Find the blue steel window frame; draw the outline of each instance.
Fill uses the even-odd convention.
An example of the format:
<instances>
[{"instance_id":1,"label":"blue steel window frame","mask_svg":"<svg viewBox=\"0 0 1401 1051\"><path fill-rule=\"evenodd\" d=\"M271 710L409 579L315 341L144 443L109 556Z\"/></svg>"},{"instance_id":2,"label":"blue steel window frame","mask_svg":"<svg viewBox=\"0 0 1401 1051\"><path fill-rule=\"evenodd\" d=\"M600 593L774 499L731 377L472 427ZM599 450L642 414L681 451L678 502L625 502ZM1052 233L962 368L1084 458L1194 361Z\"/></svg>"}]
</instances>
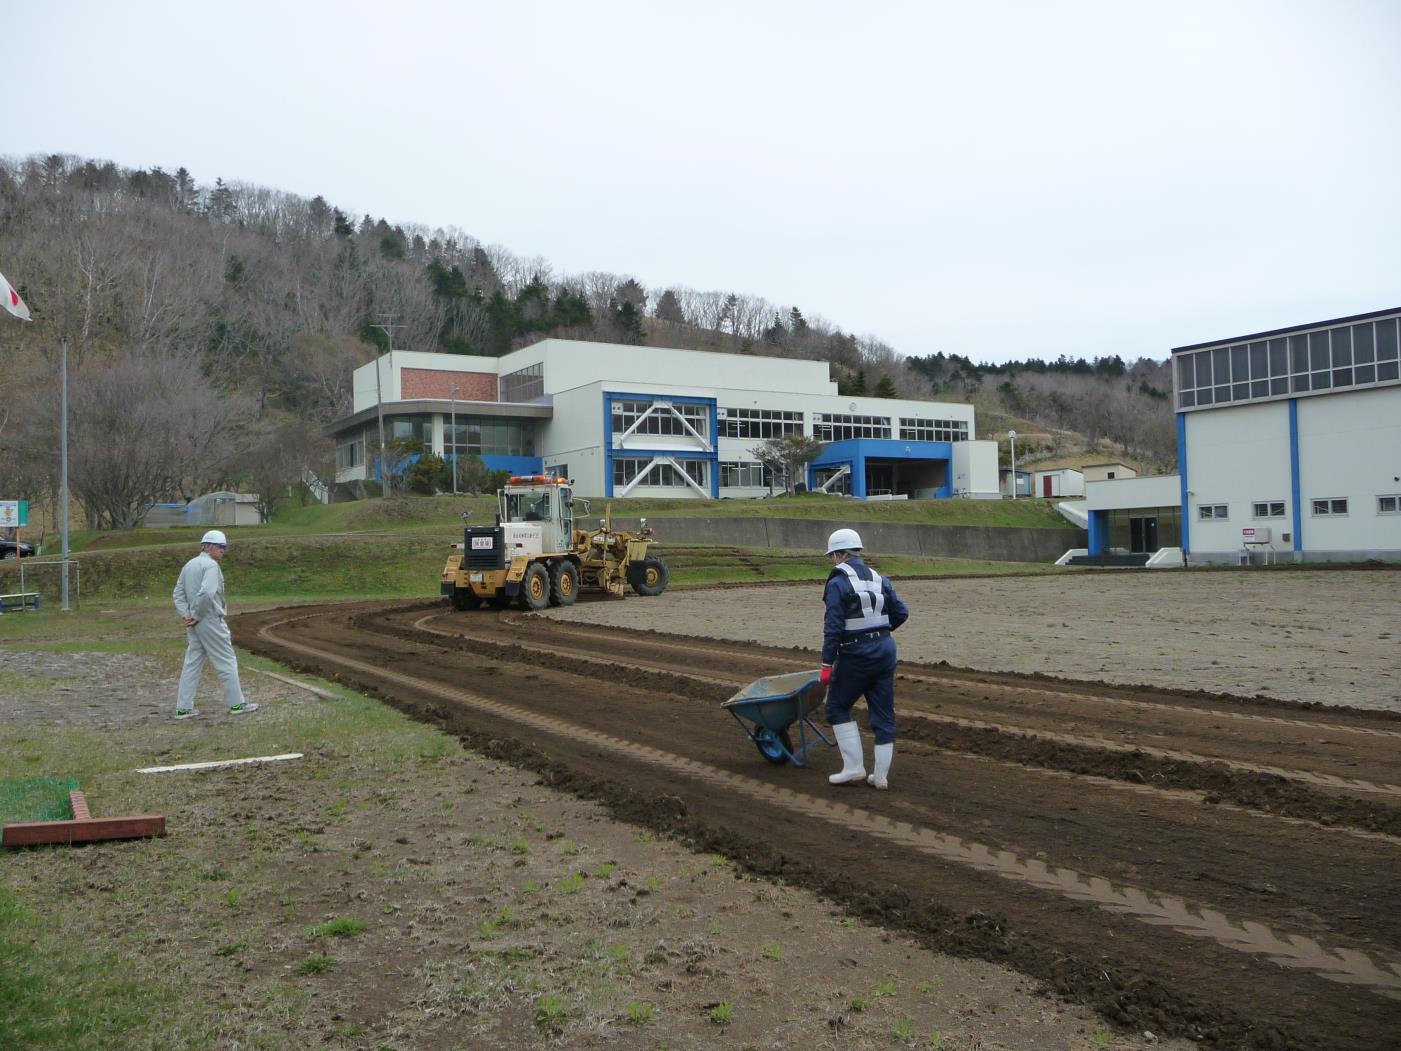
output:
<instances>
[{"instance_id":1,"label":"blue steel window frame","mask_svg":"<svg viewBox=\"0 0 1401 1051\"><path fill-rule=\"evenodd\" d=\"M649 446L646 451L653 456L663 455L678 459L704 459L710 462L710 495L712 499L719 499L719 443L717 425L718 398L604 390L603 395L603 416L601 437L603 453L603 476L605 497L614 497L613 460L620 458L636 458L638 450L613 449L612 406L614 401L626 401L669 402L675 404L702 405L709 407L709 430L711 449L709 453Z\"/></svg>"}]
</instances>

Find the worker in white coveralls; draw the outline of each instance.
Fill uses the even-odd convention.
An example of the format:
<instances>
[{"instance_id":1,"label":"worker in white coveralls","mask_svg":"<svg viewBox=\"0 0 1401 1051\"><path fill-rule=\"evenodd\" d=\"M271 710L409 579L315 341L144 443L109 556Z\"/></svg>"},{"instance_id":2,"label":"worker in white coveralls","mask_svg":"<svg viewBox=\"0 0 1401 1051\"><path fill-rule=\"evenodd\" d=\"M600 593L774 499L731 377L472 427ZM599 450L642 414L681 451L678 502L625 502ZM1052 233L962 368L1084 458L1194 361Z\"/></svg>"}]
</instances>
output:
<instances>
[{"instance_id":1,"label":"worker in white coveralls","mask_svg":"<svg viewBox=\"0 0 1401 1051\"><path fill-rule=\"evenodd\" d=\"M180 680L175 719L187 719L199 715L193 703L207 657L218 675L230 715L255 711L259 705L245 701L240 684L235 653L227 624L223 574L219 564L228 548L224 532L212 530L205 533L201 541L201 554L187 562L181 571L173 592L174 605L184 620L187 638L187 650Z\"/></svg>"},{"instance_id":2,"label":"worker in white coveralls","mask_svg":"<svg viewBox=\"0 0 1401 1051\"><path fill-rule=\"evenodd\" d=\"M908 610L889 582L864 564L860 557L863 544L857 531L841 528L830 535L826 550L834 565L824 588L825 612L820 680L827 685L826 714L835 734L843 762L842 770L828 778L835 786L864 782L878 789L887 790L896 736L893 683L898 654L891 633L908 619ZM875 739L872 774L866 775L860 731L850 712L854 704L864 694Z\"/></svg>"}]
</instances>

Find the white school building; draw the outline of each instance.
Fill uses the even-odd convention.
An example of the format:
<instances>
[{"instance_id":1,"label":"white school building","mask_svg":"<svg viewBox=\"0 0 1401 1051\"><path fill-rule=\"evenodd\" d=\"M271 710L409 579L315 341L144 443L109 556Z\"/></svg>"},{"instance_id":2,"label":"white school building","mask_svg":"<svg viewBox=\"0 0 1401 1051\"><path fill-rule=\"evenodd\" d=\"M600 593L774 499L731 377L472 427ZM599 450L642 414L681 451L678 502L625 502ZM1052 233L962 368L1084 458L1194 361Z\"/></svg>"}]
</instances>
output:
<instances>
[{"instance_id":1,"label":"white school building","mask_svg":"<svg viewBox=\"0 0 1401 1051\"><path fill-rule=\"evenodd\" d=\"M754 498L769 495L772 481L751 450L766 439L801 433L825 443L799 484L860 497L999 498L996 442L975 440L974 408L967 404L838 395L827 362L550 339L497 358L395 350L354 371L353 413L326 428L337 443L337 483L370 479L382 412L386 441L415 438L440 457L476 454L490 467L520 474L549 473L573 478L579 496L622 497Z\"/></svg>"}]
</instances>

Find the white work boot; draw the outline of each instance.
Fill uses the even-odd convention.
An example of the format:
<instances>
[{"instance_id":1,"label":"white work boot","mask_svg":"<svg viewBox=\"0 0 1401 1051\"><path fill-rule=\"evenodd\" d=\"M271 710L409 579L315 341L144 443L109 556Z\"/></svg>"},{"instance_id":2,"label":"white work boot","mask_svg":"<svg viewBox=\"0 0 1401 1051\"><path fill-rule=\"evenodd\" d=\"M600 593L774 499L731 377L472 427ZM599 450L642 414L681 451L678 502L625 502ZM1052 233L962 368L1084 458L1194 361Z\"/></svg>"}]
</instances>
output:
<instances>
[{"instance_id":1,"label":"white work boot","mask_svg":"<svg viewBox=\"0 0 1401 1051\"><path fill-rule=\"evenodd\" d=\"M829 776L829 782L836 785L860 782L867 776L863 762L862 746L859 728L854 721L843 722L832 727L843 759L843 769L838 773Z\"/></svg>"},{"instance_id":2,"label":"white work boot","mask_svg":"<svg viewBox=\"0 0 1401 1051\"><path fill-rule=\"evenodd\" d=\"M893 757L894 742L885 744L878 744L874 746L874 772L866 779L868 784L879 790L888 790L888 775Z\"/></svg>"}]
</instances>

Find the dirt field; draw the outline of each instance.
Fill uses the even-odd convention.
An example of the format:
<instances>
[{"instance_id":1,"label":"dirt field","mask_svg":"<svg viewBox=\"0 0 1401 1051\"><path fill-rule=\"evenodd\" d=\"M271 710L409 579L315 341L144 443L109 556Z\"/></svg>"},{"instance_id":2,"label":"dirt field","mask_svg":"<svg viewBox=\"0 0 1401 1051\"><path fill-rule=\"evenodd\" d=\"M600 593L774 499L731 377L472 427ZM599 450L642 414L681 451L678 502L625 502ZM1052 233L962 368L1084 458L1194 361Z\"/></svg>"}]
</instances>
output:
<instances>
[{"instance_id":1,"label":"dirt field","mask_svg":"<svg viewBox=\"0 0 1401 1051\"><path fill-rule=\"evenodd\" d=\"M0 1048L181 1048L436 1051L546 1047L629 1049L784 1048L818 1051L902 1047L949 1051L1191 1051L1188 1042L1113 1027L1008 966L936 953L896 926L888 929L798 885L749 873L718 854L695 850L652 832L653 821L611 821L609 808L505 762L460 749L455 739L365 707L376 741L348 740L339 731L346 704L244 667L244 691L263 708L237 720L221 715L208 678L200 720L170 720L178 656L0 650L0 727L23 765L56 732L119 750L125 767L299 749L304 760L207 772L106 777L87 787L96 813L160 812L169 818L165 840L11 851L0 862L0 889L42 917L47 938L116 955L114 983L93 985L82 965L63 970L74 998L91 1004L101 1023L72 1042L24 1039L0 1012ZM151 995L170 994L131 1016L102 999L131 982ZM359 925L339 935L315 932L336 922ZM479 739L491 751L512 749Z\"/></svg>"},{"instance_id":2,"label":"dirt field","mask_svg":"<svg viewBox=\"0 0 1401 1051\"><path fill-rule=\"evenodd\" d=\"M1396 697L1388 643L1396 604L1385 597L1395 573L1142 575L1069 581L928 582L902 588L918 616L902 634L901 737L890 793L827 786L828 752L807 769L767 764L716 705L758 676L813 666L812 652L703 638L703 634L793 644L818 617L814 587L684 594L574 607L577 619L645 620L646 633L513 614L453 614L439 605L262 612L238 619L239 644L370 691L501 759L538 771L546 784L601 803L612 814L732 858L747 872L810 889L871 923L914 939L925 948L1007 964L1059 994L1092 1006L1128 1034L1176 1034L1225 1048L1373 1051L1394 1045L1401 1022L1401 727L1396 715L958 671L924 660L973 665L958 653L987 652L997 635L1028 640L1005 651L1014 665L1065 673L1080 653L1099 662L1077 676L1149 680L1140 653L1165 669L1190 652L1189 672L1173 684L1266 693L1277 662L1315 675L1313 690L1273 691L1296 700L1386 706ZM1131 627L1150 599L1162 630ZM1335 605L1301 625L1299 613L1332 595ZM1265 641L1288 630L1269 661L1260 656ZM1253 660L1247 675L1220 669ZM990 584L1002 598L974 601ZM1060 599L1064 613L1039 614Z\"/></svg>"},{"instance_id":3,"label":"dirt field","mask_svg":"<svg viewBox=\"0 0 1401 1051\"><path fill-rule=\"evenodd\" d=\"M1401 569L1378 570L1094 573L1071 577L971 578L906 582L899 587L913 614L898 636L902 659L990 671L1033 672L1119 684L1140 684L1400 711ZM549 615L570 620L813 649L820 644L821 587L814 585L670 592L647 602L585 602Z\"/></svg>"}]
</instances>

